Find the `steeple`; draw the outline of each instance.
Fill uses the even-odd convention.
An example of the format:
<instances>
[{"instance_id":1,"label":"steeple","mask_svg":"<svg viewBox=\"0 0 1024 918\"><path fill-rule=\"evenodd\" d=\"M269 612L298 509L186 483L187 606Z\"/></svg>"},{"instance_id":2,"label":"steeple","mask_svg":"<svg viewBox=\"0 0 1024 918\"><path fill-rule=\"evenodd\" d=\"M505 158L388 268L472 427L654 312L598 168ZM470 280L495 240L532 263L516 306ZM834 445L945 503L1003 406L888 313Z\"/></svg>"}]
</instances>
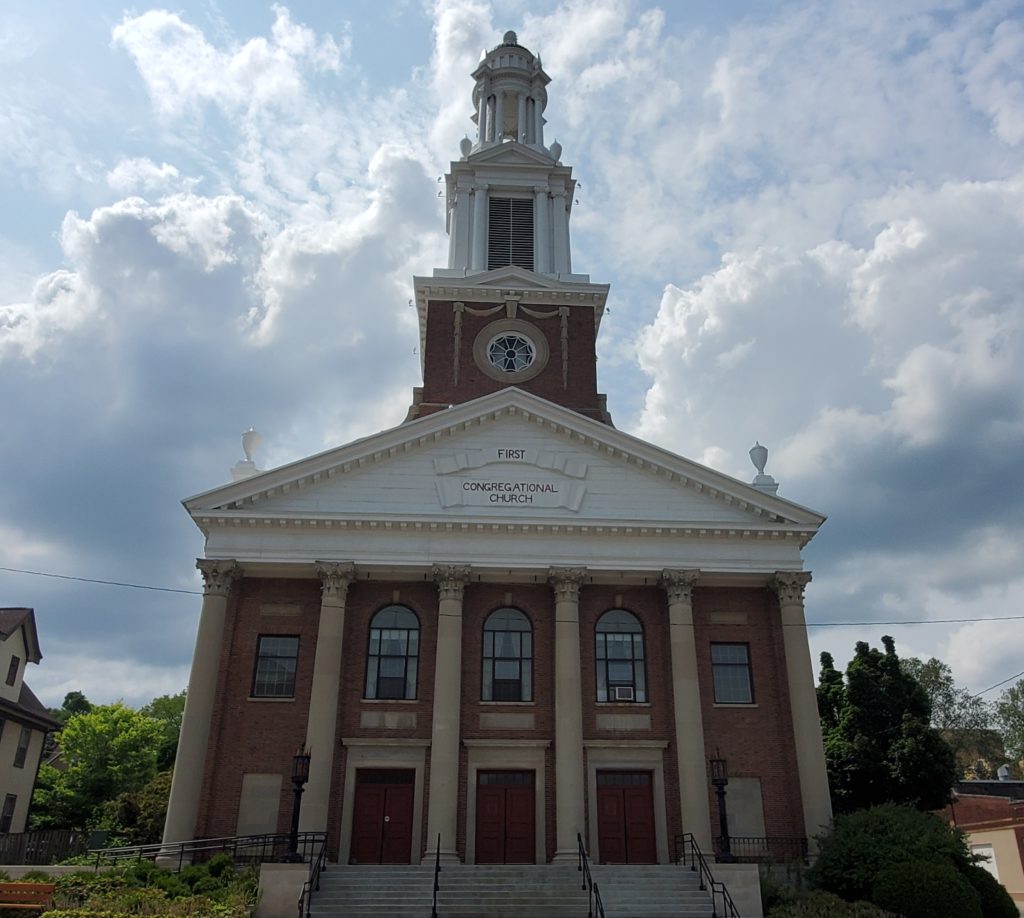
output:
<instances>
[{"instance_id":1,"label":"steeple","mask_svg":"<svg viewBox=\"0 0 1024 918\"><path fill-rule=\"evenodd\" d=\"M473 104L476 139L464 138L460 146L462 155L447 177L447 227L450 238L448 268L466 275L512 264L544 274L561 275L571 273L569 218L575 190L571 169L560 165L561 146L557 143L544 147L544 116L550 79L541 67L540 58L519 44L515 32L508 31L501 44L484 54L474 74Z\"/></svg>"},{"instance_id":2,"label":"steeple","mask_svg":"<svg viewBox=\"0 0 1024 918\"><path fill-rule=\"evenodd\" d=\"M561 145L543 143L548 79L538 56L519 44L515 32L508 31L499 45L484 54L472 75L475 140L466 135L445 179L448 266L435 268L431 277L415 277L424 385L416 389L408 420L514 385L609 424L603 396L596 392L596 337L609 286L590 283L589 275L572 273L569 224L576 187L571 168L560 163Z\"/></svg>"}]
</instances>

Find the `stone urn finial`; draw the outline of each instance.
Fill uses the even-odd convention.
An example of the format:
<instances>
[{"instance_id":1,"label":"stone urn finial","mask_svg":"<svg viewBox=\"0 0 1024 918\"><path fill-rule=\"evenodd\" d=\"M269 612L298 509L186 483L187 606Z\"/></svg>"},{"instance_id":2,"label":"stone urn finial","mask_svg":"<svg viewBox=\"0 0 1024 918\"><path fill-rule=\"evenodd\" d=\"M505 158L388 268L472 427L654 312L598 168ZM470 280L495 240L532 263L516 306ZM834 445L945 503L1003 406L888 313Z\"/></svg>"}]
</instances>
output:
<instances>
[{"instance_id":1,"label":"stone urn finial","mask_svg":"<svg viewBox=\"0 0 1024 918\"><path fill-rule=\"evenodd\" d=\"M772 476L764 473L768 457L768 449L755 440L755 444L749 451L750 459L758 473L751 484L760 490L773 494L777 493L778 484Z\"/></svg>"}]
</instances>

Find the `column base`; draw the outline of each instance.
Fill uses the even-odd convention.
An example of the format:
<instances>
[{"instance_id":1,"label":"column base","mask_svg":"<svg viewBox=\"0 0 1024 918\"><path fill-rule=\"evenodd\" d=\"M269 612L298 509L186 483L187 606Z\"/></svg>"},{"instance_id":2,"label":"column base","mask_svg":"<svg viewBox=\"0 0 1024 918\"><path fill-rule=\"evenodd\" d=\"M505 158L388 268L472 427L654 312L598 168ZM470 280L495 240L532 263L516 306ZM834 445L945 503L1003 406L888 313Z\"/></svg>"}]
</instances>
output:
<instances>
[{"instance_id":1,"label":"column base","mask_svg":"<svg viewBox=\"0 0 1024 918\"><path fill-rule=\"evenodd\" d=\"M436 855L436 850L429 850L425 852L421 861L421 865L429 867L433 869L436 860L439 860L442 866L462 863L456 851L441 848L439 859Z\"/></svg>"},{"instance_id":2,"label":"column base","mask_svg":"<svg viewBox=\"0 0 1024 918\"><path fill-rule=\"evenodd\" d=\"M579 860L579 850L577 846L571 849L557 850L552 859L552 863L570 863L578 864Z\"/></svg>"}]
</instances>

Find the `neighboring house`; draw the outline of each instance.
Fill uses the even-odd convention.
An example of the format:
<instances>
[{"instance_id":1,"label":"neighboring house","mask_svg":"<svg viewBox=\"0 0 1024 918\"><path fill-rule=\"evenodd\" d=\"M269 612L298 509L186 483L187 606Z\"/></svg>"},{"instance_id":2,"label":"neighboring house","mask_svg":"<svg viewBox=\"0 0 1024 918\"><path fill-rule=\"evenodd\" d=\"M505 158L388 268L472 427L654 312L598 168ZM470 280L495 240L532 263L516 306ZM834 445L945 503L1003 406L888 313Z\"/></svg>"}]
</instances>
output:
<instances>
[{"instance_id":1,"label":"neighboring house","mask_svg":"<svg viewBox=\"0 0 1024 918\"><path fill-rule=\"evenodd\" d=\"M1019 908L1024 909L1024 781L999 780L995 781L959 781L955 788L953 803L943 811L946 818L965 833L972 854L985 858L979 864L989 870L1006 888Z\"/></svg>"},{"instance_id":2,"label":"neighboring house","mask_svg":"<svg viewBox=\"0 0 1024 918\"><path fill-rule=\"evenodd\" d=\"M404 424L282 468L255 474L184 502L205 538L204 597L164 835L165 841L287 830L294 798L290 779L297 746L312 754L299 827L328 833L330 857L345 863L433 861L435 855L468 863L577 861L579 832L597 862L670 863L677 835L692 833L708 854L719 826L707 759L718 752L728 761L731 834L747 840L814 838L832 817L805 619L803 550L825 517L778 496L759 444L751 453L760 474L745 483L615 429L597 387L596 340L609 289L571 266L569 224L576 184L557 143L545 146L543 131L548 79L538 58L509 33L473 73L477 142L465 138L442 188L451 240L448 266L414 279L423 375Z\"/></svg>"},{"instance_id":3,"label":"neighboring house","mask_svg":"<svg viewBox=\"0 0 1024 918\"><path fill-rule=\"evenodd\" d=\"M28 608L0 608L0 833L24 832L46 733L60 728L59 723L52 718L24 681L25 668L29 662L38 664L41 659L33 609Z\"/></svg>"}]
</instances>

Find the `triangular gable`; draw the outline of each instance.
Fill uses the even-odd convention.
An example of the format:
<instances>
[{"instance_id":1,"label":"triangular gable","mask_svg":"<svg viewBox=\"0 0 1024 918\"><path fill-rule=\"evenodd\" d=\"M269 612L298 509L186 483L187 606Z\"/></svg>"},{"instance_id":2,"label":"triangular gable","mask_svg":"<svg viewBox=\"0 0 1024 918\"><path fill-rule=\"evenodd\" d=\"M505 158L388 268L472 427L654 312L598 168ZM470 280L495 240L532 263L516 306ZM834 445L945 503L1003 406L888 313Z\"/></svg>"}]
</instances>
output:
<instances>
[{"instance_id":1,"label":"triangular gable","mask_svg":"<svg viewBox=\"0 0 1024 918\"><path fill-rule=\"evenodd\" d=\"M542 166L549 169L557 164L549 153L521 143L508 141L501 143L490 144L470 154L466 161L471 164L478 165L486 164Z\"/></svg>"},{"instance_id":2,"label":"triangular gable","mask_svg":"<svg viewBox=\"0 0 1024 918\"><path fill-rule=\"evenodd\" d=\"M478 520L499 517L505 522L643 525L733 530L796 529L810 537L824 520L821 515L671 453L516 388L509 388L187 500L186 507L197 521L219 517L257 517L265 520L332 519L409 519Z\"/></svg>"}]
</instances>

